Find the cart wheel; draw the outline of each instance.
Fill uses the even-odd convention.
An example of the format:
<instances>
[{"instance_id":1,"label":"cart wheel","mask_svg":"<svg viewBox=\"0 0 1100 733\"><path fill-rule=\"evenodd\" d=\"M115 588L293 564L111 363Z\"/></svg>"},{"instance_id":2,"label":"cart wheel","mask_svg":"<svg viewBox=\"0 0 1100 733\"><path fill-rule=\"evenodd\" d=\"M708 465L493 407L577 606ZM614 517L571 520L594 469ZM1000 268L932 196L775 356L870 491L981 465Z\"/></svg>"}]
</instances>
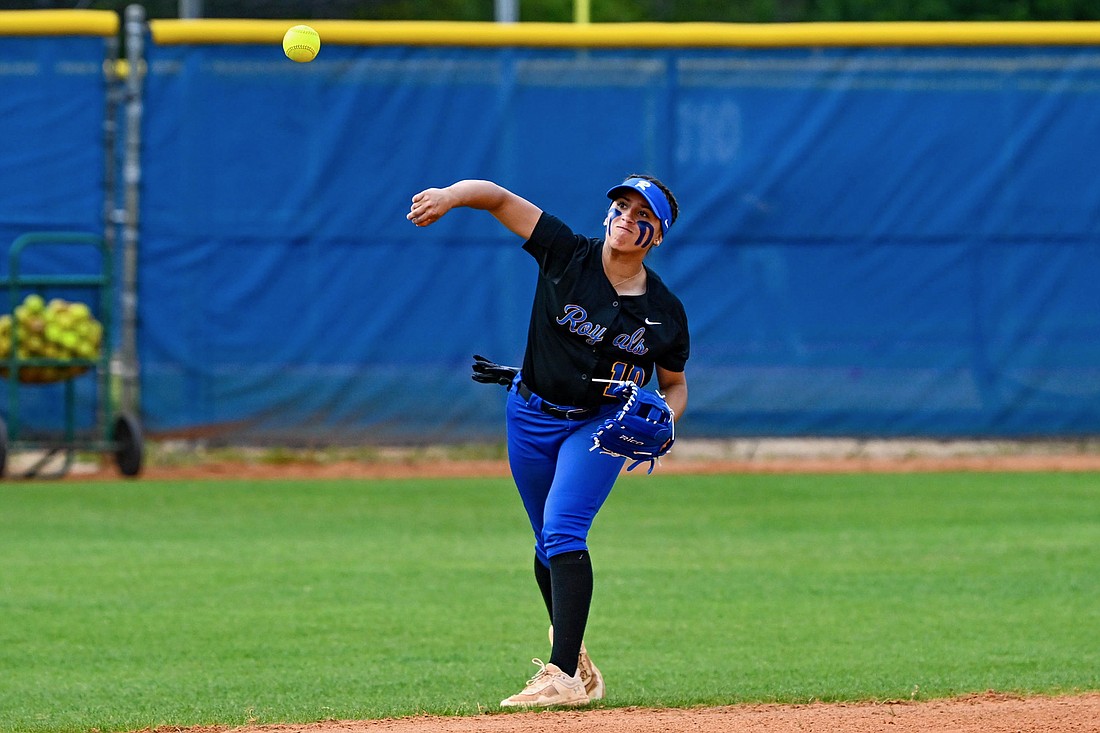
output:
<instances>
[{"instance_id":1,"label":"cart wheel","mask_svg":"<svg viewBox=\"0 0 1100 733\"><path fill-rule=\"evenodd\" d=\"M143 437L137 420L131 415L123 413L115 420L114 439L116 445L115 454L116 463L121 473L126 476L136 476L141 472L143 459Z\"/></svg>"},{"instance_id":2,"label":"cart wheel","mask_svg":"<svg viewBox=\"0 0 1100 733\"><path fill-rule=\"evenodd\" d=\"M8 433L5 421L0 417L0 479L6 475L6 464L8 453Z\"/></svg>"}]
</instances>

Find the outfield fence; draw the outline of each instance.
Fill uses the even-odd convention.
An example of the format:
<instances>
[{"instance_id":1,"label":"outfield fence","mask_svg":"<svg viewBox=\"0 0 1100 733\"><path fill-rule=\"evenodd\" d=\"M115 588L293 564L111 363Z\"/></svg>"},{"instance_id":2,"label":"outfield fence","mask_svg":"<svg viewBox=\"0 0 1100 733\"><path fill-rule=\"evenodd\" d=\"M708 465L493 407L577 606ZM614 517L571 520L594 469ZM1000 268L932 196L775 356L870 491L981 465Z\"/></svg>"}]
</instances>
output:
<instances>
[{"instance_id":1,"label":"outfield fence","mask_svg":"<svg viewBox=\"0 0 1100 733\"><path fill-rule=\"evenodd\" d=\"M599 235L605 189L629 172L654 172L670 185L681 202L682 217L650 262L685 302L692 328L691 407L680 428L684 436L1078 437L1100 433L1100 179L1094 173L1100 128L1100 23L747 25L394 23L317 21L323 50L312 64L294 64L281 55L282 21L189 21L139 24L120 119L141 148L118 151L118 166L141 183L124 201L102 187L102 120L111 87L101 74L27 73L6 97L0 139L34 159L3 155L11 195L0 198L0 234L54 225L56 215L75 207L66 224L128 232L120 249L134 256L131 287L133 353L128 355L144 425L154 435L195 435L230 443L444 442L500 438L502 392L468 380L470 353L514 363L521 359L535 271L519 242L483 213L457 211L427 230L403 219L413 193L465 177L494 179L588 234ZM8 66L71 46L102 57L105 39L61 35L0 38ZM76 95L66 84L99 100L79 115L58 114ZM73 126L54 130L37 118Z\"/></svg>"}]
</instances>

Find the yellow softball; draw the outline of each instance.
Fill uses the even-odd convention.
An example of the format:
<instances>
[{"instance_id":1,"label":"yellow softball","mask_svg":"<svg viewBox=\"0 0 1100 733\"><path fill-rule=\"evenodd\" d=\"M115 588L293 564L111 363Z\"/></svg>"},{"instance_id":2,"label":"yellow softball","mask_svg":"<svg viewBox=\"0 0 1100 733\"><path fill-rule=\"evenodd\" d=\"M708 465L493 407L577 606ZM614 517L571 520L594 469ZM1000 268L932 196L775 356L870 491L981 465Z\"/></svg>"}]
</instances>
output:
<instances>
[{"instance_id":1,"label":"yellow softball","mask_svg":"<svg viewBox=\"0 0 1100 733\"><path fill-rule=\"evenodd\" d=\"M318 32L307 25L296 25L287 30L283 39L283 48L287 57L296 62L308 62L313 60L318 54L320 47L320 40Z\"/></svg>"}]
</instances>

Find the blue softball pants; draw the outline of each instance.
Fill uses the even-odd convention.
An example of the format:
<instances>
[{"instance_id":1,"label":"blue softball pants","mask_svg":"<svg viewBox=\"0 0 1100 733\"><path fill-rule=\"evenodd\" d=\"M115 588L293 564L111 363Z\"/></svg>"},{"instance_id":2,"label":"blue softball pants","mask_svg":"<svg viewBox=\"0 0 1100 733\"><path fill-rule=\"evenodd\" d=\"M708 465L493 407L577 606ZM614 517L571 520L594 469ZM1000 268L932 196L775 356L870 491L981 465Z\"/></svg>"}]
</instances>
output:
<instances>
[{"instance_id":1,"label":"blue softball pants","mask_svg":"<svg viewBox=\"0 0 1100 733\"><path fill-rule=\"evenodd\" d=\"M626 459L592 450L592 435L602 421L618 408L613 404L588 420L568 420L548 415L538 409L539 398L533 395L529 403L518 392L514 384L507 394L507 443L510 468L534 533L536 556L543 565L549 566L549 558L567 552L587 550L587 537L595 517L610 493Z\"/></svg>"}]
</instances>

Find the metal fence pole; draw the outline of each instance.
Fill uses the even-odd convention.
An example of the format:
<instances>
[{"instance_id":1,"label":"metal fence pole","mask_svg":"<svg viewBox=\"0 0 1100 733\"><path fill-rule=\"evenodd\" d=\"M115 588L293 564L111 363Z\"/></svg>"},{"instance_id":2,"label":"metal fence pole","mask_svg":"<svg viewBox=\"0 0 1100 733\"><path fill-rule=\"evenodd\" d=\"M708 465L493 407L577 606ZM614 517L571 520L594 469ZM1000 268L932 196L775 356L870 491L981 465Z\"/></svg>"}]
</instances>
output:
<instances>
[{"instance_id":1,"label":"metal fence pole","mask_svg":"<svg viewBox=\"0 0 1100 733\"><path fill-rule=\"evenodd\" d=\"M122 217L122 258L120 318L121 323L120 348L113 370L121 382L120 409L136 416L139 412L139 367L136 340L137 316L137 269L139 225L139 194L141 175L141 129L143 113L143 84L146 68L144 43L146 27L144 6L133 3L125 8L125 30L129 72L126 79L126 136L122 169L124 189Z\"/></svg>"},{"instance_id":2,"label":"metal fence pole","mask_svg":"<svg viewBox=\"0 0 1100 733\"><path fill-rule=\"evenodd\" d=\"M118 138L118 113L124 97L123 81L119 74L119 62L120 43L117 34L106 38L106 51L103 69L106 92L106 102L103 128L104 148L104 187L103 232L105 267L114 268L117 262L117 226L122 223L121 213L118 208L118 182L117 169L119 161ZM109 369L98 369L97 374L97 425L107 425L106 415L114 411L107 403L117 398L111 391L112 379ZM108 323L108 334L113 330ZM113 307L110 312L118 312Z\"/></svg>"},{"instance_id":3,"label":"metal fence pole","mask_svg":"<svg viewBox=\"0 0 1100 733\"><path fill-rule=\"evenodd\" d=\"M191 19L203 17L203 0L179 0L179 17L182 19Z\"/></svg>"},{"instance_id":4,"label":"metal fence pole","mask_svg":"<svg viewBox=\"0 0 1100 733\"><path fill-rule=\"evenodd\" d=\"M495 21L501 23L514 23L518 21L519 17L519 12L518 8L519 0L495 0Z\"/></svg>"}]
</instances>

